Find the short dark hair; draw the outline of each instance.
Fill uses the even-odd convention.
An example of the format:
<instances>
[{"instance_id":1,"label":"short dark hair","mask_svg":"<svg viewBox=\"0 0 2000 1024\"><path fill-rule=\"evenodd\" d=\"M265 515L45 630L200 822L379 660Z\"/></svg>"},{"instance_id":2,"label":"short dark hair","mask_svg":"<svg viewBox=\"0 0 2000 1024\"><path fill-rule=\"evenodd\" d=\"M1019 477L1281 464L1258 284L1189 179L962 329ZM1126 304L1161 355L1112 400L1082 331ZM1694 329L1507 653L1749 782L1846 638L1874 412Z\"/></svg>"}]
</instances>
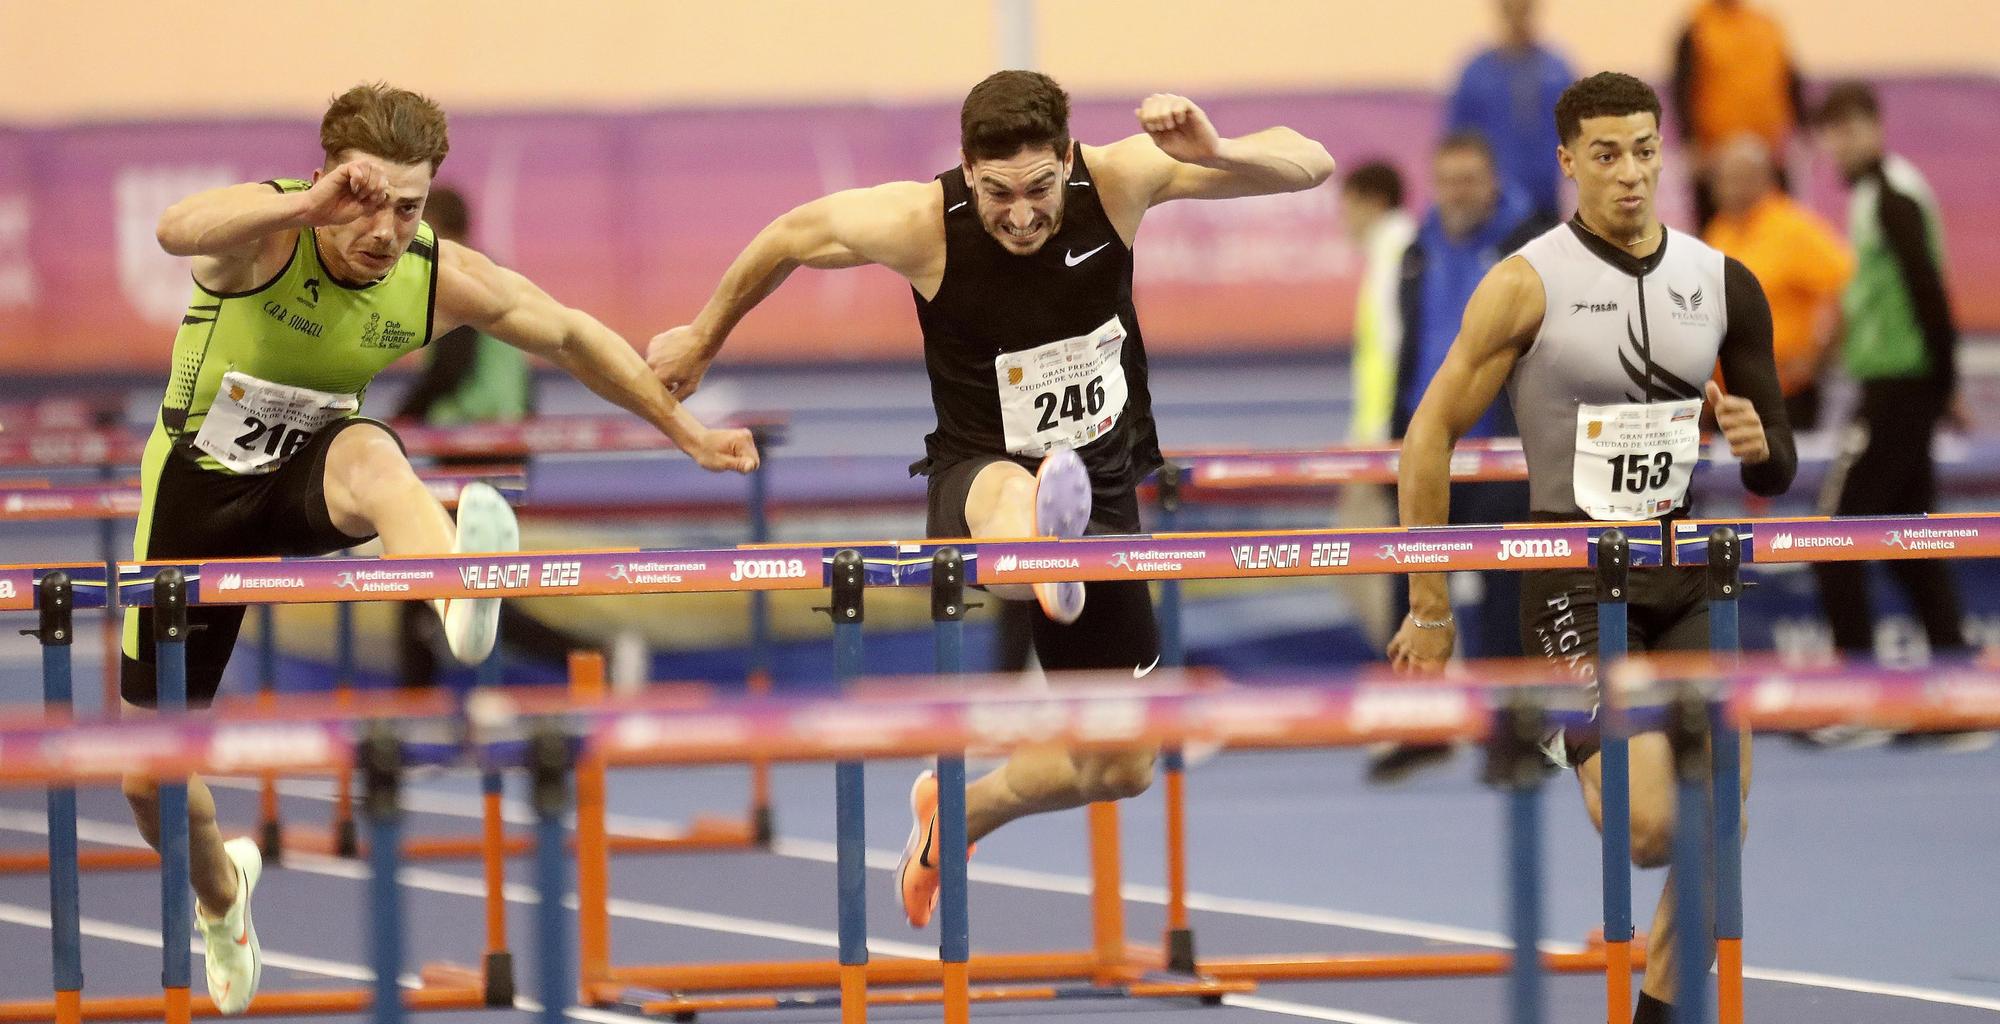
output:
<instances>
[{"instance_id":1,"label":"short dark hair","mask_svg":"<svg viewBox=\"0 0 2000 1024\"><path fill-rule=\"evenodd\" d=\"M1046 146L1053 149L1059 159L1069 156L1069 95L1049 76L1033 71L1005 70L985 78L968 93L961 110L961 149L967 162L1010 158L1025 148Z\"/></svg>"},{"instance_id":2,"label":"short dark hair","mask_svg":"<svg viewBox=\"0 0 2000 1024\"><path fill-rule=\"evenodd\" d=\"M1862 117L1872 121L1880 122L1880 105L1874 89L1867 83L1855 79L1836 83L1828 89L1813 117L1813 124L1822 126L1833 124L1857 117Z\"/></svg>"},{"instance_id":3,"label":"short dark hair","mask_svg":"<svg viewBox=\"0 0 2000 1024\"><path fill-rule=\"evenodd\" d=\"M1554 108L1554 117L1560 140L1567 147L1581 135L1581 122L1586 119L1600 117L1619 117L1640 113L1651 113L1658 123L1662 109L1658 95L1649 85L1632 76L1615 72L1600 72L1571 84L1560 96Z\"/></svg>"},{"instance_id":4,"label":"short dark hair","mask_svg":"<svg viewBox=\"0 0 2000 1024\"><path fill-rule=\"evenodd\" d=\"M469 227L469 213L467 204L462 194L449 185L434 185L430 190L425 208L425 220L432 225L439 237L459 241L467 238Z\"/></svg>"},{"instance_id":5,"label":"short dark hair","mask_svg":"<svg viewBox=\"0 0 2000 1024\"><path fill-rule=\"evenodd\" d=\"M1435 156L1457 151L1468 151L1475 152L1484 157L1489 165L1497 165L1493 148L1484 133L1475 129L1461 129L1447 134L1439 143L1435 151Z\"/></svg>"},{"instance_id":6,"label":"short dark hair","mask_svg":"<svg viewBox=\"0 0 2000 1024\"><path fill-rule=\"evenodd\" d=\"M1358 166L1348 173L1343 181L1343 191L1377 199L1392 209L1402 207L1404 200L1404 185L1400 174L1392 164L1382 160L1371 160Z\"/></svg>"}]
</instances>

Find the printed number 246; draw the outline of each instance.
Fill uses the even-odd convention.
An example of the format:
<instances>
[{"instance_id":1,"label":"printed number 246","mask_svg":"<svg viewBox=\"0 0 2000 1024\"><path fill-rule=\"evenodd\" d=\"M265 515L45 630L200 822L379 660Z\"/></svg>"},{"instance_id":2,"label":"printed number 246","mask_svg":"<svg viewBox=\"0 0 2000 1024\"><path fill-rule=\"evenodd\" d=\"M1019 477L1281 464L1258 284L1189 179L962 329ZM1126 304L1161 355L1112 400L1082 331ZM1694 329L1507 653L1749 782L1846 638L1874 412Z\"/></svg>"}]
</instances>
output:
<instances>
[{"instance_id":1,"label":"printed number 246","mask_svg":"<svg viewBox=\"0 0 2000 1024\"><path fill-rule=\"evenodd\" d=\"M1037 393L1034 398L1035 408L1042 413L1037 430L1051 430L1057 428L1061 419L1077 421L1098 415L1103 409L1106 399L1103 387L1103 377L1094 377L1087 385L1070 384L1059 394L1052 391Z\"/></svg>"}]
</instances>

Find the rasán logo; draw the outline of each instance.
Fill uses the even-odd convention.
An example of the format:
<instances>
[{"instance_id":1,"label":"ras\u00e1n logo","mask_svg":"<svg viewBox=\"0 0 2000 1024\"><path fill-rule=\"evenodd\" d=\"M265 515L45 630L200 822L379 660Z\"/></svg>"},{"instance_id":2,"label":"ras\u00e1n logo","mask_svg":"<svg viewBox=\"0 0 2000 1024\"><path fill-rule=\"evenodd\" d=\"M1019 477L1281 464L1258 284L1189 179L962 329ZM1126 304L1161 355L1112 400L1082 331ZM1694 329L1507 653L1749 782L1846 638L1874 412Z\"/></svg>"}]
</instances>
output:
<instances>
[{"instance_id":1,"label":"ras\u00e1n logo","mask_svg":"<svg viewBox=\"0 0 2000 1024\"><path fill-rule=\"evenodd\" d=\"M728 579L733 582L740 582L747 579L793 579L804 578L807 574L804 560L798 559L739 559L734 561L734 566Z\"/></svg>"}]
</instances>

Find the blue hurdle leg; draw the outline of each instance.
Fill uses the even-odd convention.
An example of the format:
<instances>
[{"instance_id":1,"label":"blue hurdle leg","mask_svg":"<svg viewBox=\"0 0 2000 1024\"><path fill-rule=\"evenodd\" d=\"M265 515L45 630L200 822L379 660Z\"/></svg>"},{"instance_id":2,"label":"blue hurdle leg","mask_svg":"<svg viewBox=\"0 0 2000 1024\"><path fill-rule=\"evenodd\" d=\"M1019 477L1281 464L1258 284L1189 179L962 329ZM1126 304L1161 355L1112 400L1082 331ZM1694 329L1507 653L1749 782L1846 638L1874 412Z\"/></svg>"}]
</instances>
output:
<instances>
[{"instance_id":1,"label":"blue hurdle leg","mask_svg":"<svg viewBox=\"0 0 2000 1024\"><path fill-rule=\"evenodd\" d=\"M535 879L539 900L536 911L538 994L543 1006L540 1018L547 1024L558 1024L566 1020L566 1010L576 998L577 988L570 969L569 926L562 901L569 890L568 863L563 815L569 803L568 777L573 763L567 740L558 731L536 736L531 749L535 811Z\"/></svg>"},{"instance_id":2,"label":"blue hurdle leg","mask_svg":"<svg viewBox=\"0 0 2000 1024\"><path fill-rule=\"evenodd\" d=\"M53 986L58 1024L74 1024L81 1020L80 998L83 985L80 940L80 906L76 792L72 785L51 785L47 792L47 806ZM69 716L74 710L73 679L73 589L69 575L59 570L46 575L38 585L39 628L37 634L41 645L45 712L51 716Z\"/></svg>"},{"instance_id":3,"label":"blue hurdle leg","mask_svg":"<svg viewBox=\"0 0 2000 1024\"><path fill-rule=\"evenodd\" d=\"M1607 1020L1613 1024L1626 1024L1631 1015L1631 944L1634 934L1631 887L1630 779L1628 744L1623 716L1608 681L1616 664L1627 655L1628 595L1630 557L1628 540L1621 530L1611 529L1600 535L1597 550L1598 679L1600 684L1600 789L1603 926L1607 960Z\"/></svg>"},{"instance_id":4,"label":"blue hurdle leg","mask_svg":"<svg viewBox=\"0 0 2000 1024\"><path fill-rule=\"evenodd\" d=\"M163 960L162 982L170 1022L186 1020L191 973L192 896L190 886L188 802L186 780L164 781L158 786L159 835L160 839ZM154 580L157 708L161 713L171 715L187 710L185 644L187 632L186 581L179 569L162 569Z\"/></svg>"},{"instance_id":5,"label":"blue hurdle leg","mask_svg":"<svg viewBox=\"0 0 2000 1024\"><path fill-rule=\"evenodd\" d=\"M969 1018L969 889L967 874L968 846L964 758L962 754L941 756L937 759L937 863L940 873L940 954L946 1024L964 1024ZM940 677L963 673L964 565L958 549L946 547L934 554L932 570L932 615L934 624L935 668Z\"/></svg>"},{"instance_id":6,"label":"blue hurdle leg","mask_svg":"<svg viewBox=\"0 0 2000 1024\"><path fill-rule=\"evenodd\" d=\"M405 1016L400 980L404 955L402 896L397 877L401 863L401 813L399 804L402 758L399 742L384 729L367 737L359 753L364 780L363 812L368 826L369 898L363 921L369 932L370 965L373 971L373 1019L379 1024L401 1024Z\"/></svg>"},{"instance_id":7,"label":"blue hurdle leg","mask_svg":"<svg viewBox=\"0 0 2000 1024\"><path fill-rule=\"evenodd\" d=\"M868 961L866 908L865 780L861 761L843 761L835 763L838 930L842 1024L864 1024L867 1015L865 967ZM845 684L861 674L863 561L859 552L844 548L834 557L831 612L834 619L836 678Z\"/></svg>"},{"instance_id":8,"label":"blue hurdle leg","mask_svg":"<svg viewBox=\"0 0 2000 1024\"><path fill-rule=\"evenodd\" d=\"M1742 877L1742 737L1727 715L1724 702L1711 704L1710 721L1713 778L1715 902L1714 914L1717 964L1718 1024L1743 1024L1742 940L1743 936ZM1709 600L1712 650L1717 659L1735 660L1740 650L1741 542L1732 528L1720 527L1711 534L1709 544Z\"/></svg>"},{"instance_id":9,"label":"blue hurdle leg","mask_svg":"<svg viewBox=\"0 0 2000 1024\"><path fill-rule=\"evenodd\" d=\"M1544 1019L1545 985L1539 947L1542 932L1543 868L1541 844L1541 786L1545 772L1540 746L1545 717L1532 698L1514 699L1495 711L1484 780L1506 792L1508 855L1508 913L1513 950L1509 968L1508 991L1509 1021L1513 1024L1540 1024Z\"/></svg>"},{"instance_id":10,"label":"blue hurdle leg","mask_svg":"<svg viewBox=\"0 0 2000 1024\"><path fill-rule=\"evenodd\" d=\"M1707 1024L1710 1018L1708 981L1712 947L1712 889L1709 869L1710 835L1709 755L1704 748L1708 732L1706 703L1691 694L1683 694L1669 711L1669 736L1674 748L1676 784L1676 817L1673 844L1673 868L1676 972L1674 998L1676 1024Z\"/></svg>"}]
</instances>

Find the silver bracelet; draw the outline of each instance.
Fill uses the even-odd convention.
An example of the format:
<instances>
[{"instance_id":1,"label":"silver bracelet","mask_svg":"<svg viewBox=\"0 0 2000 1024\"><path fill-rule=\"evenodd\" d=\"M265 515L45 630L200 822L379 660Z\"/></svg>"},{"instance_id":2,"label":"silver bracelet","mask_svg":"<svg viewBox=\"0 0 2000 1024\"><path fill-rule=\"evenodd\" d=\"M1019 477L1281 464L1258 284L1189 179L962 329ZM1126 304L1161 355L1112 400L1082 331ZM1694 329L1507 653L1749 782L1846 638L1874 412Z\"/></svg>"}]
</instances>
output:
<instances>
[{"instance_id":1,"label":"silver bracelet","mask_svg":"<svg viewBox=\"0 0 2000 1024\"><path fill-rule=\"evenodd\" d=\"M1412 612L1407 615L1409 623L1420 629L1439 629L1451 626L1454 622L1454 616L1449 613L1441 620L1433 621L1426 621L1419 618Z\"/></svg>"}]
</instances>

